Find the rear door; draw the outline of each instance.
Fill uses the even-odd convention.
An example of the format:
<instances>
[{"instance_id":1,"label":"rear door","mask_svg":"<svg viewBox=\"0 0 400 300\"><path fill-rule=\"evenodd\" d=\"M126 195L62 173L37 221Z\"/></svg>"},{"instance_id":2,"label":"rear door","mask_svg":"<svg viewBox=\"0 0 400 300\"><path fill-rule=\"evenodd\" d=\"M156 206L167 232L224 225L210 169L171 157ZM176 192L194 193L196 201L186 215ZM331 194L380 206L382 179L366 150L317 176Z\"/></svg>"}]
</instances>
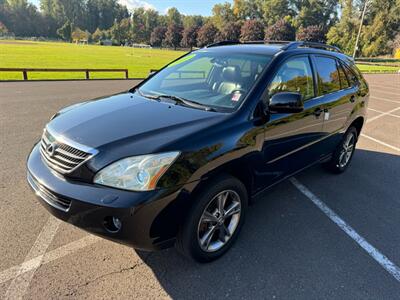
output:
<instances>
[{"instance_id":1,"label":"rear door","mask_svg":"<svg viewBox=\"0 0 400 300\"><path fill-rule=\"evenodd\" d=\"M322 55L312 55L315 70L317 71L319 87L318 92L322 101L323 117L323 134L326 139L321 145L321 151L326 154L331 153L340 140L340 135L343 131L355 105L357 89L355 86L351 86L341 63L334 57Z\"/></svg>"}]
</instances>

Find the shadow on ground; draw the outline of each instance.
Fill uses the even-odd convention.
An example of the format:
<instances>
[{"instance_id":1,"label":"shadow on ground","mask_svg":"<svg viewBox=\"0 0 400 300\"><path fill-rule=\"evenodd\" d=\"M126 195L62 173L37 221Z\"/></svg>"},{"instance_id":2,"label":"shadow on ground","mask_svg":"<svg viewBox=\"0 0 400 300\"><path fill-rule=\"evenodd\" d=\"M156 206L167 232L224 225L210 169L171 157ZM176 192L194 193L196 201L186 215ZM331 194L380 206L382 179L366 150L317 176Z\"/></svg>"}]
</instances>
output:
<instances>
[{"instance_id":1,"label":"shadow on ground","mask_svg":"<svg viewBox=\"0 0 400 300\"><path fill-rule=\"evenodd\" d=\"M288 180L265 192L249 209L246 223L235 245L224 257L212 263L206 264L198 264L180 256L174 249L151 253L138 253L153 272L167 293L174 299L209 298L308 298L373 298L381 296L391 290L400 288L389 275L308 200L293 187ZM400 156L358 149L351 169L340 176L329 174L320 165L305 171L305 176L313 177L316 182L320 179L329 180L340 188L340 182L357 181L357 175L362 167L363 173L378 162L400 167ZM376 283L376 276L387 277L386 283Z\"/></svg>"}]
</instances>

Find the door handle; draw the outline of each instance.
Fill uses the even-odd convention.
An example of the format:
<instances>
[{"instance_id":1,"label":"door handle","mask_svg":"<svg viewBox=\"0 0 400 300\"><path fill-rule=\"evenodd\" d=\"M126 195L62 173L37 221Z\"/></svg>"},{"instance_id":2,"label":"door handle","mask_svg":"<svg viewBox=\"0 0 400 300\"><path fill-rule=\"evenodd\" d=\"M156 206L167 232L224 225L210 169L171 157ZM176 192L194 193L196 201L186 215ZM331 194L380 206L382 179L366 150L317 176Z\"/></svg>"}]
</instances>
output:
<instances>
[{"instance_id":1,"label":"door handle","mask_svg":"<svg viewBox=\"0 0 400 300\"><path fill-rule=\"evenodd\" d=\"M353 94L350 98L350 102L353 103L355 102L355 97Z\"/></svg>"},{"instance_id":2,"label":"door handle","mask_svg":"<svg viewBox=\"0 0 400 300\"><path fill-rule=\"evenodd\" d=\"M317 117L319 117L323 111L321 108L318 108L314 110L313 114Z\"/></svg>"}]
</instances>

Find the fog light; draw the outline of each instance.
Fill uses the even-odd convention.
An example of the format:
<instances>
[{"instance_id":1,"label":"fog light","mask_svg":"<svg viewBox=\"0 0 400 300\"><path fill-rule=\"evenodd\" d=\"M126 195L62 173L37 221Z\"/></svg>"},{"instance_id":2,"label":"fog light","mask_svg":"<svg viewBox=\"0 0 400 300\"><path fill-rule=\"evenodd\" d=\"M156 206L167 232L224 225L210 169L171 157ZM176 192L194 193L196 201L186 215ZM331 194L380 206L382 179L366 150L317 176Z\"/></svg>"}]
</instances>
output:
<instances>
[{"instance_id":1,"label":"fog light","mask_svg":"<svg viewBox=\"0 0 400 300\"><path fill-rule=\"evenodd\" d=\"M112 233L116 233L120 231L122 227L122 223L120 219L116 217L110 216L109 216L104 219L104 226L106 229L108 231Z\"/></svg>"}]
</instances>

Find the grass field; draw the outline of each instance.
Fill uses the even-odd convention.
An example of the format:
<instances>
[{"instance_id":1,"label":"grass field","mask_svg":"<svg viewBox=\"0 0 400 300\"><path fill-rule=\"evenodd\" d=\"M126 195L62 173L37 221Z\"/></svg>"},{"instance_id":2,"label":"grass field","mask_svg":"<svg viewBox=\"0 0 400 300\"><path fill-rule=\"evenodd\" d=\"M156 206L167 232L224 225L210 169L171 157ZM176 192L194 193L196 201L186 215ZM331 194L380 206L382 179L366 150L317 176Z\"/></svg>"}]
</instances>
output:
<instances>
[{"instance_id":1,"label":"grass field","mask_svg":"<svg viewBox=\"0 0 400 300\"><path fill-rule=\"evenodd\" d=\"M129 69L129 76L132 78L136 77L140 78L147 77L150 69L156 69L161 67L172 60L185 53L180 51L152 49L142 49L126 47L116 47L89 45L79 45L66 43L46 42L16 41L5 40L7 41L0 41L0 68L106 68L125 68ZM85 79L85 73L49 73L29 72L29 79ZM0 80L18 80L22 79L22 72L0 72ZM124 78L124 73L91 73L91 78Z\"/></svg>"},{"instance_id":2,"label":"grass field","mask_svg":"<svg viewBox=\"0 0 400 300\"><path fill-rule=\"evenodd\" d=\"M150 69L157 69L174 59L185 53L180 51L152 49L142 49L126 47L113 47L90 45L79 45L67 43L1 40L0 40L0 68L119 68L128 69L130 78L142 78L147 77ZM52 73L29 72L29 79L84 79L86 75L82 72L78 73ZM398 71L400 67L378 66L372 65L358 64L360 70L367 73L371 72ZM0 80L22 80L22 72L0 72ZM124 73L91 73L91 78L124 78Z\"/></svg>"},{"instance_id":3,"label":"grass field","mask_svg":"<svg viewBox=\"0 0 400 300\"><path fill-rule=\"evenodd\" d=\"M357 63L358 68L364 73L386 72L395 72L400 70L400 66L396 67L391 66L377 65L358 64Z\"/></svg>"}]
</instances>

